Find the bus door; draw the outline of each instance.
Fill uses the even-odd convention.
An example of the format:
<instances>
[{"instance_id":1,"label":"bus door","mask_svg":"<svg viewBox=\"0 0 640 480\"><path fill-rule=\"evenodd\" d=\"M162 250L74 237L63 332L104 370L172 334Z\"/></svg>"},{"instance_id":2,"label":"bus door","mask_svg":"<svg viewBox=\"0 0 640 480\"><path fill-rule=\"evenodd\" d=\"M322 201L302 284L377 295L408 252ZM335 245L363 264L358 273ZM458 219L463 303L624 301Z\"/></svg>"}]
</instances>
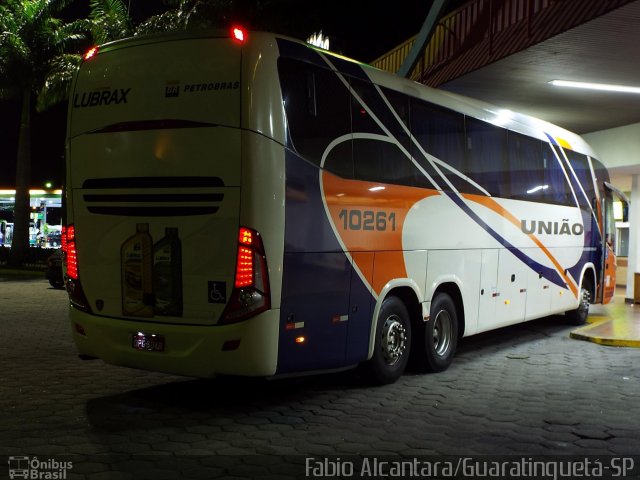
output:
<instances>
[{"instance_id":1,"label":"bus door","mask_svg":"<svg viewBox=\"0 0 640 480\"><path fill-rule=\"evenodd\" d=\"M620 200L624 204L628 204L629 200L625 194L608 182L604 182L604 187L603 210L604 214L603 225L603 237L602 248L603 250L601 276L599 283L601 291L599 292L601 296L603 305L611 302L615 293L616 277L616 270L617 264L614 250L616 230L613 207L614 201Z\"/></svg>"}]
</instances>

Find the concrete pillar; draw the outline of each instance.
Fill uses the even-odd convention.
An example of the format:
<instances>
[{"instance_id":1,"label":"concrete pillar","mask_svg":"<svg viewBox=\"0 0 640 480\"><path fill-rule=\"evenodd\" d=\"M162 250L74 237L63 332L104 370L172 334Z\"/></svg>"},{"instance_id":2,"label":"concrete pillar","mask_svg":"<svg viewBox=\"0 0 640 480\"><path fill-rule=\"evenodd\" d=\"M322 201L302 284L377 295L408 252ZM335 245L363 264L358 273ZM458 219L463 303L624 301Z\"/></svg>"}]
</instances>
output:
<instances>
[{"instance_id":1,"label":"concrete pillar","mask_svg":"<svg viewBox=\"0 0 640 480\"><path fill-rule=\"evenodd\" d=\"M625 297L627 301L633 301L634 297L634 278L636 273L640 273L640 175L632 175L632 189L630 199L631 203L629 209L629 250L628 257L627 280L626 292Z\"/></svg>"}]
</instances>

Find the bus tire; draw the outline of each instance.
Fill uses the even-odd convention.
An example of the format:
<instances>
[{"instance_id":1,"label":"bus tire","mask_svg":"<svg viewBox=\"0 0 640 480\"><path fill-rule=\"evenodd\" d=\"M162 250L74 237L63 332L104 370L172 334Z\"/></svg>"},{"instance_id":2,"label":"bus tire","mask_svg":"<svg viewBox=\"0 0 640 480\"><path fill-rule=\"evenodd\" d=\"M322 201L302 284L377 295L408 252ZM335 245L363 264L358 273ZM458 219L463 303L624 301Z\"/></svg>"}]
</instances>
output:
<instances>
[{"instance_id":1,"label":"bus tire","mask_svg":"<svg viewBox=\"0 0 640 480\"><path fill-rule=\"evenodd\" d=\"M408 362L411 343L411 325L409 313L403 301L395 296L389 296L384 300L380 309L376 325L374 349L372 357L365 365L368 375L373 382L381 385L395 382L403 373Z\"/></svg>"},{"instance_id":2,"label":"bus tire","mask_svg":"<svg viewBox=\"0 0 640 480\"><path fill-rule=\"evenodd\" d=\"M577 326L583 325L585 324L589 313L590 297L590 291L588 281L584 280L580 290L580 301L577 309L565 312L566 323Z\"/></svg>"},{"instance_id":3,"label":"bus tire","mask_svg":"<svg viewBox=\"0 0 640 480\"><path fill-rule=\"evenodd\" d=\"M432 302L430 310L430 319L425 322L421 322L416 333L412 363L419 370L431 372L440 372L446 370L452 362L457 346L459 328L457 310L451 297L445 293L437 293Z\"/></svg>"}]
</instances>

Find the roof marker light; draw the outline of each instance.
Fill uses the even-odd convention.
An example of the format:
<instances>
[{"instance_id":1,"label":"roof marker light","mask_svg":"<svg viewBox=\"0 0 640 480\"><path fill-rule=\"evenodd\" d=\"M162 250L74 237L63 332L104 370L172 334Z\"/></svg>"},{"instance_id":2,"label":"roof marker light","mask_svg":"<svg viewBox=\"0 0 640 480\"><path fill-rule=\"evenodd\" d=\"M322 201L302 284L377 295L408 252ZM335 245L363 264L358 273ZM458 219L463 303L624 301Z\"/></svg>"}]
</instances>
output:
<instances>
[{"instance_id":1,"label":"roof marker light","mask_svg":"<svg viewBox=\"0 0 640 480\"><path fill-rule=\"evenodd\" d=\"M98 50L98 46L95 46L91 48L84 54L83 59L86 61L93 57L97 54Z\"/></svg>"},{"instance_id":2,"label":"roof marker light","mask_svg":"<svg viewBox=\"0 0 640 480\"><path fill-rule=\"evenodd\" d=\"M243 43L246 39L246 31L242 28L237 26L232 28L232 38L234 39L239 43Z\"/></svg>"}]
</instances>

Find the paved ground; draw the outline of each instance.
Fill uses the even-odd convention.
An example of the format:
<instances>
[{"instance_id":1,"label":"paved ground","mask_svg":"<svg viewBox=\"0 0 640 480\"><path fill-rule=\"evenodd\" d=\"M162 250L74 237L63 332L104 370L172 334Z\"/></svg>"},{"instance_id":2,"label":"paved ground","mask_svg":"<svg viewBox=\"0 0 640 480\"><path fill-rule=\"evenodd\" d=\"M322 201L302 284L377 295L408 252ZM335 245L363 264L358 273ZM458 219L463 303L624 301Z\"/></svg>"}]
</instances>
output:
<instances>
[{"instance_id":1,"label":"paved ground","mask_svg":"<svg viewBox=\"0 0 640 480\"><path fill-rule=\"evenodd\" d=\"M607 347L569 339L569 329L558 316L463 340L452 368L437 375L407 374L394 385L371 388L355 372L277 381L253 381L230 379L204 381L109 366L99 361L80 361L75 354L67 323L66 293L51 289L44 279L0 279L0 479L8 478L7 456L24 456L74 462L66 478L230 478L255 478L262 471L262 478L281 478L286 474L305 476L305 456L392 455L418 456L425 455L640 455L640 349ZM640 457L636 457L636 476L640 470Z\"/></svg>"}]
</instances>

